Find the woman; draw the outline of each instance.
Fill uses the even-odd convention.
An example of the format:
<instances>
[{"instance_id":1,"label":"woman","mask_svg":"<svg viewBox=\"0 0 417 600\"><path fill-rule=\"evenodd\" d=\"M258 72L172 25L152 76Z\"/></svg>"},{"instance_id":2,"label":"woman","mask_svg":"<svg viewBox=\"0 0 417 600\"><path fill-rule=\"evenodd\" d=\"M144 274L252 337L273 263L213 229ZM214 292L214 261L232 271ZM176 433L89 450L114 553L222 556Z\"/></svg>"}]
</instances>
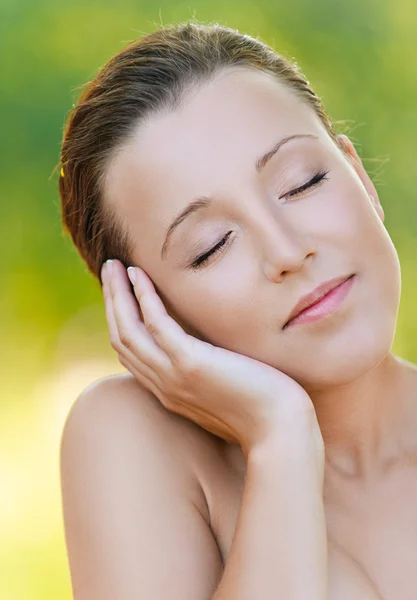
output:
<instances>
[{"instance_id":1,"label":"woman","mask_svg":"<svg viewBox=\"0 0 417 600\"><path fill-rule=\"evenodd\" d=\"M89 268L102 284L111 342L128 373L102 379L83 391L69 414L62 437L61 468L65 530L75 599L287 599L332 600L417 598L417 526L417 367L391 352L401 293L400 267L396 250L384 225L384 214L375 188L348 136L337 135L317 96L296 66L258 40L223 26L185 23L148 34L113 57L83 92L68 121L62 142L60 189L64 225Z\"/></svg>"}]
</instances>

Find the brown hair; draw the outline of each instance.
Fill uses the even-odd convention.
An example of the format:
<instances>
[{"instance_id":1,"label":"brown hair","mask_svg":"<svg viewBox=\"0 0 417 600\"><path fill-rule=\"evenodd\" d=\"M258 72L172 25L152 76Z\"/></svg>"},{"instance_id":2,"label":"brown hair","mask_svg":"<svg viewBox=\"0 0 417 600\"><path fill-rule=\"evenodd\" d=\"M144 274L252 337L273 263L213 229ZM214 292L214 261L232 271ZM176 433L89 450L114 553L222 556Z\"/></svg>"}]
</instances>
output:
<instances>
[{"instance_id":1,"label":"brown hair","mask_svg":"<svg viewBox=\"0 0 417 600\"><path fill-rule=\"evenodd\" d=\"M63 168L58 181L64 231L69 233L78 251L91 273L101 282L100 273L103 262L109 258L119 258L127 267L131 262L132 241L128 231L103 202L103 187L108 166L114 154L134 134L139 124L158 112L176 109L191 88L203 85L222 70L239 66L260 70L275 76L315 111L332 139L337 144L337 135L318 97L296 63L289 60L258 39L220 24L201 24L193 20L173 26L165 26L132 42L108 61L93 80L87 84L69 115L64 131L59 166Z\"/></svg>"}]
</instances>

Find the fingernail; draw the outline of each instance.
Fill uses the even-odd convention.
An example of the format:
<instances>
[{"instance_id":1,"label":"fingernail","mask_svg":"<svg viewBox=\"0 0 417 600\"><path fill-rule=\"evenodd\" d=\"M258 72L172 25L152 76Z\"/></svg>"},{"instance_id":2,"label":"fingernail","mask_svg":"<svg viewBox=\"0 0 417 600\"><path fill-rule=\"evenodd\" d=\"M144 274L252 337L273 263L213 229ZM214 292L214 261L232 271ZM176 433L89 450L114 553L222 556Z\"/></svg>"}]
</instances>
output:
<instances>
[{"instance_id":1,"label":"fingernail","mask_svg":"<svg viewBox=\"0 0 417 600\"><path fill-rule=\"evenodd\" d=\"M127 274L133 286L134 285L136 281L136 272L134 267L133 266L129 266L127 270Z\"/></svg>"},{"instance_id":2,"label":"fingernail","mask_svg":"<svg viewBox=\"0 0 417 600\"><path fill-rule=\"evenodd\" d=\"M112 273L113 267L113 261L112 259L108 259L105 264L106 264L106 268L109 275L113 274Z\"/></svg>"}]
</instances>

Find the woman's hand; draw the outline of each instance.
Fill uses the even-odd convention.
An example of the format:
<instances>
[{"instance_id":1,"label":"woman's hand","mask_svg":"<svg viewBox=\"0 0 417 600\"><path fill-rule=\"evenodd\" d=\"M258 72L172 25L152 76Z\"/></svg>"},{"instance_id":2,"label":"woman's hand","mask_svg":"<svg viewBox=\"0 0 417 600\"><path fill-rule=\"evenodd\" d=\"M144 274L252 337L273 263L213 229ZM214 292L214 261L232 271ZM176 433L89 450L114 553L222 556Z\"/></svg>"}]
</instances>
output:
<instances>
[{"instance_id":1,"label":"woman's hand","mask_svg":"<svg viewBox=\"0 0 417 600\"><path fill-rule=\"evenodd\" d=\"M167 312L150 279L142 269L135 267L133 271L134 287L133 296L125 267L117 259L103 265L102 276L104 297L111 344L118 354L119 361L134 375L136 379L156 396L166 408L195 422L202 427L227 441L240 444L246 456L251 448L269 436L307 423L312 425L320 453L322 440L313 404L307 392L296 382L282 372L264 363L240 354L218 347L189 335Z\"/></svg>"}]
</instances>

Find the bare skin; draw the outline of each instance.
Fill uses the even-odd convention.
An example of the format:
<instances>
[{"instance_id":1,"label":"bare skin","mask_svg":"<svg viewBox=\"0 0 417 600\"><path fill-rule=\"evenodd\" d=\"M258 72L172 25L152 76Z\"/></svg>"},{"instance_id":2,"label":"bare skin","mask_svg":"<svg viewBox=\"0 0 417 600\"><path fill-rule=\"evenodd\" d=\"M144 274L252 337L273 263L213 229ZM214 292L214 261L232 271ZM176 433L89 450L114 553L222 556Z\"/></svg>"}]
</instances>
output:
<instances>
[{"instance_id":1,"label":"bare skin","mask_svg":"<svg viewBox=\"0 0 417 600\"><path fill-rule=\"evenodd\" d=\"M392 392L392 401L401 399L408 408L408 424L398 422L398 413L392 415L391 427L386 422L379 432L376 427L372 431L376 441L378 434L383 434L392 444L384 446L387 453L373 470L351 472L351 465L357 464L355 454L347 459L345 469L332 459L326 458L324 497L329 544L329 580L343 595L351 574L361 579L364 575L383 600L412 599L417 596L417 581L415 575L417 560L417 440L415 433L417 429L417 367L395 356L395 363L400 369L401 377ZM236 483L227 473L222 485L218 480L214 488L223 492L216 497L212 495L212 502L217 511L214 520L218 525L223 551L226 557L232 532L229 526L231 518L229 513L235 514L245 462L239 447L226 444L224 451L226 470L241 474ZM224 489L230 494L231 509L225 499ZM218 475L214 468L211 475L214 484ZM374 414L374 424L378 423L378 415Z\"/></svg>"},{"instance_id":2,"label":"bare skin","mask_svg":"<svg viewBox=\"0 0 417 600\"><path fill-rule=\"evenodd\" d=\"M194 589L189 598L208 598L220 580L229 554L240 506L247 463L239 446L227 443L188 420L165 409L159 401L129 374L111 376L96 383L84 392L71 411L63 438L62 473L66 538L75 599L111 598L117 592L119 598L138 597L143 588L139 558L145 551L146 569L156 598L163 598L171 586L171 597L176 598L174 590L182 590L178 598L188 598L185 590ZM403 452L394 466L377 480L366 483L360 478L346 478L327 465L325 479L325 504L328 533L328 600L381 600L414 599L416 595L415 567L417 552L417 453L415 449L411 456ZM135 532L143 530L142 512L150 533L153 518L165 527L162 549L159 540ZM413 365L403 365L409 379L408 398L416 397L417 371ZM151 489L146 505L142 491L144 483ZM168 587L161 594L156 584L162 578Z\"/></svg>"},{"instance_id":3,"label":"bare skin","mask_svg":"<svg viewBox=\"0 0 417 600\"><path fill-rule=\"evenodd\" d=\"M417 559L417 367L392 354L390 349L394 335L401 289L398 256L383 223L384 215L377 193L348 137L339 138L348 158L337 148L313 112L275 81L260 73L239 71L220 78L193 94L180 110L151 119L113 160L106 184L106 200L137 241L134 262L147 272L170 314L190 333L215 345L257 359L285 373L306 390L314 405L326 449L324 497L329 544L329 600L347 600L353 598L411 600L417 596L415 569ZM187 519L170 548L191 543L196 577L209 577L208 591L218 582L232 542L245 477L245 457L239 444L230 444L183 417L170 412L130 374L107 379L88 392L73 412L63 445L63 467L69 554L79 582L98 546L87 552L75 533L81 513L89 524L103 495L90 489L91 509L84 508L82 488L93 485L91 474L113 460L107 454L106 436L120 436L125 468L119 490L134 470L139 458L142 470L157 472L160 483L159 515L169 511L171 496L164 487L166 474L173 478L177 495L189 509L196 506L203 521L187 536ZM328 319L281 329L298 297L328 278L355 272L356 282L343 306ZM159 256L168 225L193 197L214 194L217 204L185 220L173 235L165 261ZM70 472L74 456L88 454L88 433L93 430L98 415L103 435L101 450L91 454L91 464L85 475ZM255 159L280 138L296 134L315 136L287 142L259 175L252 170ZM218 243L230 230L234 241L197 272L187 268L191 261ZM329 169L329 179L292 200L282 195L308 181L318 169ZM115 530L134 527L135 512L102 507L114 522ZM152 431L152 449L144 462L141 438L151 435L143 425L142 414ZM204 551L193 546L199 535L206 541ZM157 579L157 562L148 561ZM130 436L126 435L123 418L130 427ZM179 452L165 464L174 449Z\"/></svg>"}]
</instances>

